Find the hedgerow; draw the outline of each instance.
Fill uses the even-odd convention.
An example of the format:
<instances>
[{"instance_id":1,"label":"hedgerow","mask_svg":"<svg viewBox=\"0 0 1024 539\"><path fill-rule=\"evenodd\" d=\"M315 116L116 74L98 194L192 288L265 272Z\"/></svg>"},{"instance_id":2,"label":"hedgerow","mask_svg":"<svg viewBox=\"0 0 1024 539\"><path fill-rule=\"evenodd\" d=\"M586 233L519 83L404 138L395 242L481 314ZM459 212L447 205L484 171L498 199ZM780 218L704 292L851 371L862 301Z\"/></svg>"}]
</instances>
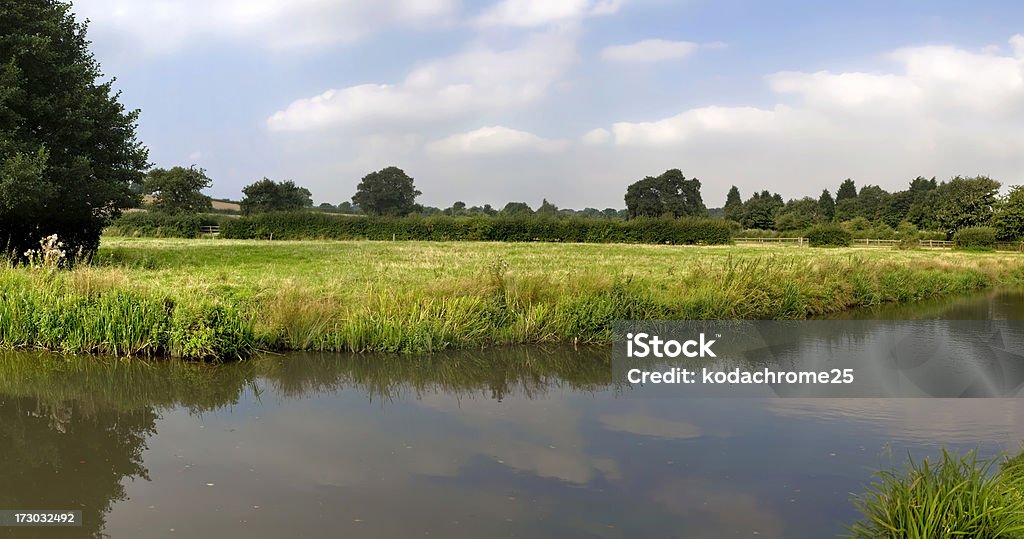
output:
<instances>
[{"instance_id":1,"label":"hedgerow","mask_svg":"<svg viewBox=\"0 0 1024 539\"><path fill-rule=\"evenodd\" d=\"M221 237L236 239L279 239L284 240L327 239L350 240L356 239L379 240L472 241L610 243L706 244L729 244L732 240L735 226L726 221L713 219L639 219L624 221L589 219L575 219L460 217L437 216L396 218L390 217L342 216L310 212L274 212L224 221L221 225Z\"/></svg>"}]
</instances>

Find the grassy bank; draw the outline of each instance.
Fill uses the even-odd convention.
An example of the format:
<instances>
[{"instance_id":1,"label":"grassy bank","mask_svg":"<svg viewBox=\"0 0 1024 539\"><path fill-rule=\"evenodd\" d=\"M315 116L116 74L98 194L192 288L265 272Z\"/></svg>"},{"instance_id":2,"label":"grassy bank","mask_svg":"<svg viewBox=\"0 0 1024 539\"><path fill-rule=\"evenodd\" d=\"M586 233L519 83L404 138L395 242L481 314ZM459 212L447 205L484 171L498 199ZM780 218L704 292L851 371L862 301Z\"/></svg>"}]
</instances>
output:
<instances>
[{"instance_id":1,"label":"grassy bank","mask_svg":"<svg viewBox=\"0 0 1024 539\"><path fill-rule=\"evenodd\" d=\"M853 307L947 296L994 286L1024 286L1024 257L1011 254L864 250L850 249L828 250L752 246L688 247L639 245L391 242L184 240L105 238L93 266L55 272L14 268L0 268L0 346L133 355L236 358L260 348L330 351L434 351L448 348L559 341L608 343L611 322L617 319L657 319L800 318L839 312Z\"/></svg>"}]
</instances>

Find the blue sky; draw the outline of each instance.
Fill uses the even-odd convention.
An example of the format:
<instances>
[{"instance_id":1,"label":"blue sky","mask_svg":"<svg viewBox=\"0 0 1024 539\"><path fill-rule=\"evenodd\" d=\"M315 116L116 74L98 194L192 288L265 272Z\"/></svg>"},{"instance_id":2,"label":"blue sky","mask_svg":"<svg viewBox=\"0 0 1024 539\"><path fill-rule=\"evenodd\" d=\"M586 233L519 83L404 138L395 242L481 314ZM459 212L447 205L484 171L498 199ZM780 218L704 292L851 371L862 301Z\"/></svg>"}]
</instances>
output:
<instances>
[{"instance_id":1,"label":"blue sky","mask_svg":"<svg viewBox=\"0 0 1024 539\"><path fill-rule=\"evenodd\" d=\"M845 177L895 190L917 175L988 174L1008 184L1024 183L1024 5L1016 2L779 2L627 0L502 0L482 2L451 0L80 0L73 9L89 19L94 51L109 76L116 76L126 106L142 109L139 132L157 166L198 164L215 180L210 194L238 199L241 187L265 176L308 186L317 203L349 200L361 176L389 165L400 166L415 178L423 203L447 208L454 200L499 206L512 199L537 206L544 197L562 207L622 207L627 184L674 167L701 179L706 205L720 206L730 185L737 184L745 198L752 190L770 189L790 198L833 190Z\"/></svg>"}]
</instances>

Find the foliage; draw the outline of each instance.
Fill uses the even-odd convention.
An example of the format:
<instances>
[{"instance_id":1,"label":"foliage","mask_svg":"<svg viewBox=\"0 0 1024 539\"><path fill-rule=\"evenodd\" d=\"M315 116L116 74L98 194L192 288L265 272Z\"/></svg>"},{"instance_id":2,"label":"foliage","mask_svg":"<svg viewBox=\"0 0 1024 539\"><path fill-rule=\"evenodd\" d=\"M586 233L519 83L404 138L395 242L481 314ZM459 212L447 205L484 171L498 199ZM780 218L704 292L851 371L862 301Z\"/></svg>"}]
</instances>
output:
<instances>
[{"instance_id":1,"label":"foliage","mask_svg":"<svg viewBox=\"0 0 1024 539\"><path fill-rule=\"evenodd\" d=\"M69 3L58 1L6 2L0 10L0 232L0 240L9 255L18 257L42 237L57 233L71 253L87 254L97 249L101 229L124 208L135 206L139 198L129 187L142 180L142 171L148 167L146 149L136 140L137 111L126 112L110 82L101 82L101 67L89 51L85 24L76 22Z\"/></svg>"},{"instance_id":2,"label":"foliage","mask_svg":"<svg viewBox=\"0 0 1024 539\"><path fill-rule=\"evenodd\" d=\"M733 184L727 194L725 205L723 208L725 218L736 222L740 222L742 218L743 204L740 193L737 187Z\"/></svg>"},{"instance_id":3,"label":"foliage","mask_svg":"<svg viewBox=\"0 0 1024 539\"><path fill-rule=\"evenodd\" d=\"M997 230L998 238L1003 241L1024 241L1024 186L1017 185L1012 187L1008 194L997 203L993 219L993 223Z\"/></svg>"},{"instance_id":4,"label":"foliage","mask_svg":"<svg viewBox=\"0 0 1024 539\"><path fill-rule=\"evenodd\" d=\"M838 203L844 200L856 198L857 194L857 190L854 181L848 177L841 184L836 193L835 202Z\"/></svg>"},{"instance_id":5,"label":"foliage","mask_svg":"<svg viewBox=\"0 0 1024 539\"><path fill-rule=\"evenodd\" d=\"M994 249L997 239L997 230L991 227L969 227L960 229L954 234L953 239L955 247L963 249L982 250L989 250Z\"/></svg>"},{"instance_id":6,"label":"foliage","mask_svg":"<svg viewBox=\"0 0 1024 539\"><path fill-rule=\"evenodd\" d=\"M781 231L798 230L806 229L814 225L828 220L821 212L819 202L809 197L805 197L801 199L793 199L787 202L784 207L779 210L775 218L775 222L774 229Z\"/></svg>"},{"instance_id":7,"label":"foliage","mask_svg":"<svg viewBox=\"0 0 1024 539\"><path fill-rule=\"evenodd\" d=\"M357 192L352 198L352 202L369 214L374 215L402 216L410 214L416 210L415 198L423 193L415 189L413 178L409 177L403 170L397 167L391 166L364 176L357 187Z\"/></svg>"},{"instance_id":8,"label":"foliage","mask_svg":"<svg viewBox=\"0 0 1024 539\"><path fill-rule=\"evenodd\" d=\"M936 187L932 200L935 210L935 219L939 229L951 236L962 228L984 226L990 225L996 200L996 195L1000 187L1000 183L986 176L980 176L968 178L958 176Z\"/></svg>"},{"instance_id":9,"label":"foliage","mask_svg":"<svg viewBox=\"0 0 1024 539\"><path fill-rule=\"evenodd\" d=\"M240 204L242 212L247 215L256 213L278 211L292 211L312 206L311 192L307 189L298 186L291 180L280 182L276 182L266 177L261 180L245 187L242 191L245 196Z\"/></svg>"},{"instance_id":10,"label":"foliage","mask_svg":"<svg viewBox=\"0 0 1024 539\"><path fill-rule=\"evenodd\" d=\"M170 169L156 168L147 173L145 180L144 187L146 193L155 196L151 206L155 210L169 214L198 213L212 208L212 202L210 197L202 194L200 190L208 188L212 185L212 180L206 175L206 171L201 168L176 166Z\"/></svg>"},{"instance_id":11,"label":"foliage","mask_svg":"<svg viewBox=\"0 0 1024 539\"><path fill-rule=\"evenodd\" d=\"M1024 537L1024 494L1020 480L1021 464L1007 462L1001 472L995 472L996 460L979 459L975 450L962 456L943 451L941 459L934 464L927 459L916 463L912 458L905 472L883 471L877 474L879 479L868 487L867 492L853 501L864 517L849 529L854 539L927 539L943 537L1002 538Z\"/></svg>"},{"instance_id":12,"label":"foliage","mask_svg":"<svg viewBox=\"0 0 1024 539\"><path fill-rule=\"evenodd\" d=\"M106 230L106 234L116 236L196 238L200 236L202 227L207 226L217 226L230 218L211 215L204 215L186 214L172 215L155 212L134 211L125 214L113 222Z\"/></svg>"},{"instance_id":13,"label":"foliage","mask_svg":"<svg viewBox=\"0 0 1024 539\"><path fill-rule=\"evenodd\" d=\"M818 202L818 210L820 214L825 222L831 222L835 217L835 202L829 191L826 188L819 197Z\"/></svg>"},{"instance_id":14,"label":"foliage","mask_svg":"<svg viewBox=\"0 0 1024 539\"><path fill-rule=\"evenodd\" d=\"M509 202L497 214L503 217L526 217L534 215L534 212L528 204L524 202Z\"/></svg>"},{"instance_id":15,"label":"foliage","mask_svg":"<svg viewBox=\"0 0 1024 539\"><path fill-rule=\"evenodd\" d=\"M852 235L842 227L834 224L826 224L813 227L807 231L807 236L809 243L812 247L818 247L847 246L851 245L852 239Z\"/></svg>"},{"instance_id":16,"label":"foliage","mask_svg":"<svg viewBox=\"0 0 1024 539\"><path fill-rule=\"evenodd\" d=\"M679 169L671 169L656 177L649 176L630 185L627 189L625 200L629 218L670 216L675 217L703 217L708 215L700 194L701 182L695 178L687 180Z\"/></svg>"},{"instance_id":17,"label":"foliage","mask_svg":"<svg viewBox=\"0 0 1024 539\"><path fill-rule=\"evenodd\" d=\"M226 220L221 225L222 237L237 239L337 239L471 241L617 243L722 244L731 242L734 227L724 220L698 219L638 219L627 221L573 218L555 220L532 217L453 217L442 216L397 218L393 217L342 217L310 212L269 214Z\"/></svg>"},{"instance_id":18,"label":"foliage","mask_svg":"<svg viewBox=\"0 0 1024 539\"><path fill-rule=\"evenodd\" d=\"M775 225L775 219L785 205L780 195L771 193L766 190L759 193L755 192L743 205L742 216L740 222L744 228L755 229L773 229Z\"/></svg>"}]
</instances>

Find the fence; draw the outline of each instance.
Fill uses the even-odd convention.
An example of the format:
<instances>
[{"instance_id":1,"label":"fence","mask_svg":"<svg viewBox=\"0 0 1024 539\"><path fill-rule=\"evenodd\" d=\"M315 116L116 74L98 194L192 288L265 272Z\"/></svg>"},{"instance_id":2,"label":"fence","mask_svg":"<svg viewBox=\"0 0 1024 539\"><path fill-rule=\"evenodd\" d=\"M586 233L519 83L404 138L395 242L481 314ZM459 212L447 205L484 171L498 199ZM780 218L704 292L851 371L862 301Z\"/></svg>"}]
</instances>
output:
<instances>
[{"instance_id":1,"label":"fence","mask_svg":"<svg viewBox=\"0 0 1024 539\"><path fill-rule=\"evenodd\" d=\"M204 226L200 227L200 231L201 235L211 235L216 236L220 234L220 228L217 224L213 226Z\"/></svg>"}]
</instances>

